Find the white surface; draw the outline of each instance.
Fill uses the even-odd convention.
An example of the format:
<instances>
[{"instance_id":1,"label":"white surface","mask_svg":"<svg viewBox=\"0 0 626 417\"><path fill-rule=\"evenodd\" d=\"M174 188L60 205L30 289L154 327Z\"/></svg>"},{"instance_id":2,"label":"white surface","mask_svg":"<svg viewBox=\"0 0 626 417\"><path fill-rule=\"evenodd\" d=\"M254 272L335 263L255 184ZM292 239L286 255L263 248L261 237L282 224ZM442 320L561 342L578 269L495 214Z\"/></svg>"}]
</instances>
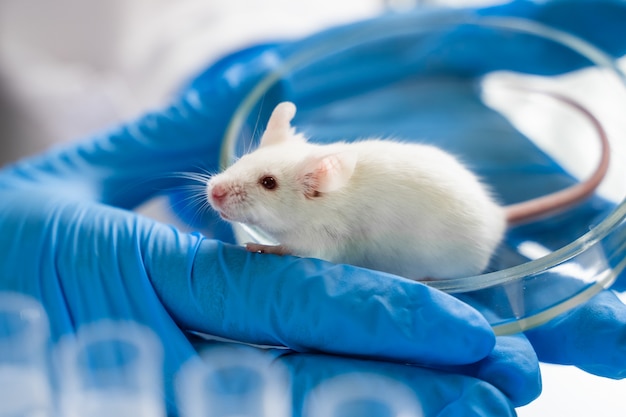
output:
<instances>
[{"instance_id":1,"label":"white surface","mask_svg":"<svg viewBox=\"0 0 626 417\"><path fill-rule=\"evenodd\" d=\"M25 154L34 153L54 143L65 141L94 132L122 120L134 117L148 109L163 104L181 82L224 54L252 43L286 37L297 37L332 24L370 15L382 8L380 0L366 0L340 2L329 0L300 0L296 2L285 0L106 0L0 0L0 96L5 101L0 103L2 128L10 131L11 141L0 137L0 165Z\"/></svg>"},{"instance_id":2,"label":"white surface","mask_svg":"<svg viewBox=\"0 0 626 417\"><path fill-rule=\"evenodd\" d=\"M626 380L617 381L588 374L574 367L542 364L543 392L537 400L528 405L517 410L519 417L543 417L554 416L581 417L585 416L608 417L623 417L626 413Z\"/></svg>"},{"instance_id":3,"label":"white surface","mask_svg":"<svg viewBox=\"0 0 626 417\"><path fill-rule=\"evenodd\" d=\"M36 152L51 144L89 134L122 119L131 118L147 108L163 103L184 77L197 71L207 63L224 53L252 41L271 36L303 34L331 24L369 15L379 10L383 2L372 0L337 1L333 0L247 0L227 1L173 0L0 0L0 73L6 109L0 128L5 129L0 141L0 165L25 154ZM601 417L623 416L626 412L626 381L616 381L592 376L574 368L542 365L544 390L540 398L528 406L519 409L519 415L525 417L562 415L572 417L594 415Z\"/></svg>"}]
</instances>

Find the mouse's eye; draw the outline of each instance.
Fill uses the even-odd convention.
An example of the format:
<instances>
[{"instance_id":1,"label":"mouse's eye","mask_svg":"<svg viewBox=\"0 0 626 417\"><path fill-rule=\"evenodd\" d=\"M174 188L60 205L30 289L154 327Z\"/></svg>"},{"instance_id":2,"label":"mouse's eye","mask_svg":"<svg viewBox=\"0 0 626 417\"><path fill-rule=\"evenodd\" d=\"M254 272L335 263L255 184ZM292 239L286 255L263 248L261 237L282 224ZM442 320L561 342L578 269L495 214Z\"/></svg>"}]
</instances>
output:
<instances>
[{"instance_id":1,"label":"mouse's eye","mask_svg":"<svg viewBox=\"0 0 626 417\"><path fill-rule=\"evenodd\" d=\"M275 178L271 176L263 176L259 181L259 182L264 188L268 190L272 190L276 188L278 184Z\"/></svg>"}]
</instances>

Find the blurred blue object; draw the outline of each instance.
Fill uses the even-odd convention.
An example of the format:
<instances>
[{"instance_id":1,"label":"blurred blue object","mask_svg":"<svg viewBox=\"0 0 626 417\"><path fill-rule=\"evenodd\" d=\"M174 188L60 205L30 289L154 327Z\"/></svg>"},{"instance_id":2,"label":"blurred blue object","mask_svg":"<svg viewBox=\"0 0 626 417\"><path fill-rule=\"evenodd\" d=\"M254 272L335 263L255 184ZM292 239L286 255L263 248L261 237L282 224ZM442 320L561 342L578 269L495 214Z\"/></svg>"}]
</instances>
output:
<instances>
[{"instance_id":1,"label":"blurred blue object","mask_svg":"<svg viewBox=\"0 0 626 417\"><path fill-rule=\"evenodd\" d=\"M129 321L102 320L81 326L75 334L67 335L62 338L55 349L55 376L59 386L56 390L60 397L58 414L66 416L82 416L157 417L165 416L165 404L163 399L162 374L162 353L161 344L151 330Z\"/></svg>"},{"instance_id":2,"label":"blurred blue object","mask_svg":"<svg viewBox=\"0 0 626 417\"><path fill-rule=\"evenodd\" d=\"M49 371L49 329L47 315L40 303L31 297L12 292L0 292L0 388L0 415L13 416L38 415L47 416L52 414L54 410L54 402Z\"/></svg>"}]
</instances>

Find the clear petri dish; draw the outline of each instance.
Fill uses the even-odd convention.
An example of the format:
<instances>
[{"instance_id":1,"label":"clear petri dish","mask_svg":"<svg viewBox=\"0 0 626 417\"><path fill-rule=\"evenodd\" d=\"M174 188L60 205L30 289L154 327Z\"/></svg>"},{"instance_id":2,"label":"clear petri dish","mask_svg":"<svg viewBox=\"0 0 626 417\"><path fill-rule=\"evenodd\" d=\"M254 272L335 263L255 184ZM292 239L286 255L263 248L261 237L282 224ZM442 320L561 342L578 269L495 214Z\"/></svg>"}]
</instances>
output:
<instances>
[{"instance_id":1,"label":"clear petri dish","mask_svg":"<svg viewBox=\"0 0 626 417\"><path fill-rule=\"evenodd\" d=\"M483 16L465 11L440 13L398 14L323 33L279 49L282 63L258 82L240 104L227 129L221 152L221 166L226 167L256 144L264 121L278 101L293 100L300 110L293 124L313 141L328 142L369 137L412 138L437 145L459 156L486 181L504 205L552 194L592 176L602 157L602 140L606 138L611 150L608 172L599 175L597 192L587 200L544 218L511 227L487 270L482 275L426 282L433 287L452 294L476 307L487 317L497 334L510 334L536 327L584 302L613 283L626 266L626 190L624 166L610 162L626 154L626 142L620 135L626 129L620 116L626 108L626 78L610 55L581 38L540 23L513 17ZM272 238L257 228L239 224L234 226L237 240L273 244Z\"/></svg>"}]
</instances>

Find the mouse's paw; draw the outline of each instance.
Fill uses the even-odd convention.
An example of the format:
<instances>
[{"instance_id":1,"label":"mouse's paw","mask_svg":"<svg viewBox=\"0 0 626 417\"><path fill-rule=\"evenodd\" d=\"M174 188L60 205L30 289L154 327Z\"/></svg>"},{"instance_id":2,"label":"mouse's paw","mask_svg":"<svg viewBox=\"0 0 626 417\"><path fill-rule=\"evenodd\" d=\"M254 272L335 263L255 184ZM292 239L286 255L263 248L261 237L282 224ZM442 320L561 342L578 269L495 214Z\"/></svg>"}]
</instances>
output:
<instances>
[{"instance_id":1,"label":"mouse's paw","mask_svg":"<svg viewBox=\"0 0 626 417\"><path fill-rule=\"evenodd\" d=\"M248 251L252 252L261 253L281 255L287 255L291 253L284 246L280 245L266 245L254 243L246 243L245 247Z\"/></svg>"}]
</instances>

